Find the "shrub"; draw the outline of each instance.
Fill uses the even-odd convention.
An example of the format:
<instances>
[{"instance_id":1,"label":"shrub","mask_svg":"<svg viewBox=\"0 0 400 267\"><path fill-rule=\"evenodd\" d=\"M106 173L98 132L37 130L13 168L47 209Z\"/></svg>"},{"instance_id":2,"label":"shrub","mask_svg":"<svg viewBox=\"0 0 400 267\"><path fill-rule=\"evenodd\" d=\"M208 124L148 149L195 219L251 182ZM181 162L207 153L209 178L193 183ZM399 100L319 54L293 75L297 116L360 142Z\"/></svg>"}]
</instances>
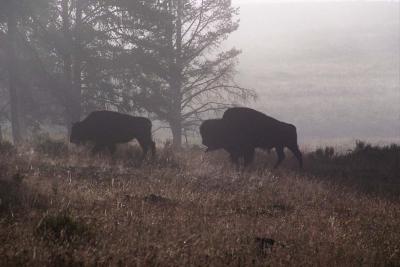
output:
<instances>
[{"instance_id":1,"label":"shrub","mask_svg":"<svg viewBox=\"0 0 400 267\"><path fill-rule=\"evenodd\" d=\"M398 177L400 177L400 146L395 144L388 146L375 146L361 141L357 141L354 148L343 154L335 154L332 147L320 148L313 152L307 155L308 160L306 172L322 177L335 177L335 181L342 177L343 182L355 184L360 189L366 192L381 193L387 195L397 195L400 191L400 187L398 181Z\"/></svg>"},{"instance_id":2,"label":"shrub","mask_svg":"<svg viewBox=\"0 0 400 267\"><path fill-rule=\"evenodd\" d=\"M50 136L46 134L42 134L35 137L33 141L34 147L35 150L40 153L55 157L67 154L68 152L68 147L67 145L64 141L60 140L55 140L51 138L50 137Z\"/></svg>"},{"instance_id":3,"label":"shrub","mask_svg":"<svg viewBox=\"0 0 400 267\"><path fill-rule=\"evenodd\" d=\"M156 152L156 157L155 164L161 167L179 168L181 167L181 163L179 159L178 158L178 153L173 149L172 144L168 141L167 141L164 146L163 148L158 148Z\"/></svg>"},{"instance_id":4,"label":"shrub","mask_svg":"<svg viewBox=\"0 0 400 267\"><path fill-rule=\"evenodd\" d=\"M8 211L13 209L21 204L21 194L19 176L18 178L14 177L14 179L10 181L11 180L6 180L0 179L0 213L4 212L8 212Z\"/></svg>"},{"instance_id":5,"label":"shrub","mask_svg":"<svg viewBox=\"0 0 400 267\"><path fill-rule=\"evenodd\" d=\"M86 225L72 218L71 216L64 212L54 215L46 215L39 223L37 227L37 233L46 239L51 241L60 242L69 242L76 241L87 238L89 235L89 231Z\"/></svg>"},{"instance_id":6,"label":"shrub","mask_svg":"<svg viewBox=\"0 0 400 267\"><path fill-rule=\"evenodd\" d=\"M122 159L130 161L137 161L139 162L142 157L143 152L142 151L141 147L137 145L123 144L118 146L117 145L117 149L114 155L112 155L114 159L115 158ZM147 154L150 154L150 150L149 153Z\"/></svg>"},{"instance_id":7,"label":"shrub","mask_svg":"<svg viewBox=\"0 0 400 267\"><path fill-rule=\"evenodd\" d=\"M14 152L15 152L15 148L12 143L2 140L4 141L0 141L0 154L10 154Z\"/></svg>"},{"instance_id":8,"label":"shrub","mask_svg":"<svg viewBox=\"0 0 400 267\"><path fill-rule=\"evenodd\" d=\"M335 152L333 147L327 147L323 148L319 148L314 152L311 153L311 156L315 159L331 159L335 156Z\"/></svg>"}]
</instances>

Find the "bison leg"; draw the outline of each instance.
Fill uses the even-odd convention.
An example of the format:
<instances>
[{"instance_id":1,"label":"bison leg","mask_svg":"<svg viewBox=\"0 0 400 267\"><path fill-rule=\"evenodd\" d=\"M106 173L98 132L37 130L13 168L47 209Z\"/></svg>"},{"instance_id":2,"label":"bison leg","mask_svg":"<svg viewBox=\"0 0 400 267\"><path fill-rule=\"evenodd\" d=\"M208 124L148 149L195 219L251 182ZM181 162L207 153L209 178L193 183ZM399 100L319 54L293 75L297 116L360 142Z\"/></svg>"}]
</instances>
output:
<instances>
[{"instance_id":1,"label":"bison leg","mask_svg":"<svg viewBox=\"0 0 400 267\"><path fill-rule=\"evenodd\" d=\"M116 150L116 145L114 144L109 144L107 147L111 154L114 154Z\"/></svg>"},{"instance_id":2,"label":"bison leg","mask_svg":"<svg viewBox=\"0 0 400 267\"><path fill-rule=\"evenodd\" d=\"M237 170L240 168L239 159L239 155L237 153L231 152L230 153L230 158L231 162L235 165Z\"/></svg>"},{"instance_id":3,"label":"bison leg","mask_svg":"<svg viewBox=\"0 0 400 267\"><path fill-rule=\"evenodd\" d=\"M297 145L293 145L295 146L288 146L288 147L292 152L297 159L299 163L300 169L302 168L303 164L302 158L302 154L299 149Z\"/></svg>"},{"instance_id":4,"label":"bison leg","mask_svg":"<svg viewBox=\"0 0 400 267\"><path fill-rule=\"evenodd\" d=\"M92 153L95 154L96 154L104 150L106 147L105 145L100 143L96 143L92 150Z\"/></svg>"},{"instance_id":5,"label":"bison leg","mask_svg":"<svg viewBox=\"0 0 400 267\"><path fill-rule=\"evenodd\" d=\"M154 141L151 141L151 146L150 144L151 148L152 158L154 158L156 154L156 145Z\"/></svg>"},{"instance_id":6,"label":"bison leg","mask_svg":"<svg viewBox=\"0 0 400 267\"><path fill-rule=\"evenodd\" d=\"M149 149L149 146L153 155L154 155L155 151L155 146L154 142L150 140L151 141L138 139L138 141L142 149L142 153L143 152L141 160L143 160L145 159ZM153 147L154 144L154 149Z\"/></svg>"},{"instance_id":7,"label":"bison leg","mask_svg":"<svg viewBox=\"0 0 400 267\"><path fill-rule=\"evenodd\" d=\"M278 160L274 167L274 169L278 167L284 159L285 157L284 151L284 147L282 146L280 146L275 148L278 158Z\"/></svg>"},{"instance_id":8,"label":"bison leg","mask_svg":"<svg viewBox=\"0 0 400 267\"><path fill-rule=\"evenodd\" d=\"M245 152L244 157L244 164L245 168L247 166L254 161L255 151L255 149L253 148Z\"/></svg>"}]
</instances>

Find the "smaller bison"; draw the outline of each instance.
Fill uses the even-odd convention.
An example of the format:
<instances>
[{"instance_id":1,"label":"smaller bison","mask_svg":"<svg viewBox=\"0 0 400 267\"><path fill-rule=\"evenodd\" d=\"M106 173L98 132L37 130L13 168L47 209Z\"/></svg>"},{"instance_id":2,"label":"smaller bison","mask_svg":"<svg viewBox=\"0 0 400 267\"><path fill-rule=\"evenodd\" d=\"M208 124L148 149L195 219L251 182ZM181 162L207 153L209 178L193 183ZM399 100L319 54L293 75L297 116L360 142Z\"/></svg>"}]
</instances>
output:
<instances>
[{"instance_id":1,"label":"smaller bison","mask_svg":"<svg viewBox=\"0 0 400 267\"><path fill-rule=\"evenodd\" d=\"M234 163L238 164L239 158L243 158L245 166L252 162L254 158L255 148L268 149L275 148L278 158L275 168L278 167L285 157L284 150L285 147L289 148L293 153L299 162L300 168L302 167L302 155L298 147L296 127L293 125L279 121L253 109L241 107L235 107L225 111L222 119L215 120L207 120L201 125L200 130L204 145L208 147L207 151L222 148L226 150L230 155L231 159Z\"/></svg>"},{"instance_id":2,"label":"smaller bison","mask_svg":"<svg viewBox=\"0 0 400 267\"><path fill-rule=\"evenodd\" d=\"M208 152L220 149L224 149L230 154L230 158L232 162L239 166L239 159L243 157L244 159L244 164L247 165L254 160L254 152L255 148L250 145L242 144L238 143L237 137L231 132L226 122L222 119L210 119L203 122L200 127L200 132L202 139L202 144L207 147L206 152Z\"/></svg>"},{"instance_id":3,"label":"smaller bison","mask_svg":"<svg viewBox=\"0 0 400 267\"><path fill-rule=\"evenodd\" d=\"M90 142L94 144L93 152L98 152L107 149L112 153L114 153L116 148L116 144L121 143L126 143L134 139L137 139L143 151L143 159L150 148L153 157L155 154L155 144L152 139L152 124L149 119L142 117L136 117L111 111L96 111L91 113L82 121L73 124L70 137L70 143L79 144Z\"/></svg>"}]
</instances>

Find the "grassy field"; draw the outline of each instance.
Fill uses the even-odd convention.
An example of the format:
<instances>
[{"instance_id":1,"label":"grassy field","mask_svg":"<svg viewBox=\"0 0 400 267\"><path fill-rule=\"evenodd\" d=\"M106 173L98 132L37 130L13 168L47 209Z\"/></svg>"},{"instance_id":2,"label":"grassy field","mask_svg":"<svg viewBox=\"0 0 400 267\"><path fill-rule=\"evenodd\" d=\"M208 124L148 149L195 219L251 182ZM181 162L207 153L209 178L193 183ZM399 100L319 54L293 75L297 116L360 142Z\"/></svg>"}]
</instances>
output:
<instances>
[{"instance_id":1,"label":"grassy field","mask_svg":"<svg viewBox=\"0 0 400 267\"><path fill-rule=\"evenodd\" d=\"M67 146L62 143L43 139L17 149L6 143L0 144L0 266L205 266L400 266L400 147L395 145L382 148L374 147L360 142L346 154L336 154L332 147L306 153L304 171L297 170L296 162L290 155L279 170L271 170L276 154L259 152L255 163L249 170L237 172L231 167L224 152L205 154L197 147L174 153L169 147L159 148L157 159L139 164L137 148L120 149L115 157L105 155L93 157L85 150Z\"/></svg>"}]
</instances>

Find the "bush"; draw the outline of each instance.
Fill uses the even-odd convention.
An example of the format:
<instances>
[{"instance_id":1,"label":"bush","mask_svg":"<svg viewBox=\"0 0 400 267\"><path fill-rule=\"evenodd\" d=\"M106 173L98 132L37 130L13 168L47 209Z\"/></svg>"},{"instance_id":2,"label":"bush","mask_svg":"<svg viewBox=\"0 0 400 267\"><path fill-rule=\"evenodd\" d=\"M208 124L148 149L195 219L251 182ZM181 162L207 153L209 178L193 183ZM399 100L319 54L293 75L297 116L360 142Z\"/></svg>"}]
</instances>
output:
<instances>
[{"instance_id":1,"label":"bush","mask_svg":"<svg viewBox=\"0 0 400 267\"><path fill-rule=\"evenodd\" d=\"M319 148L314 152L311 153L311 157L312 157L315 159L324 159L322 160L330 159L334 158L335 154L334 148L332 147L327 147L323 148Z\"/></svg>"},{"instance_id":2,"label":"bush","mask_svg":"<svg viewBox=\"0 0 400 267\"><path fill-rule=\"evenodd\" d=\"M137 162L140 162L143 153L141 147L138 145L133 145L124 143L124 144L117 146L116 152L111 156L114 158ZM107 152L108 154L108 150L104 150ZM150 150L149 153L147 154L150 154Z\"/></svg>"},{"instance_id":3,"label":"bush","mask_svg":"<svg viewBox=\"0 0 400 267\"><path fill-rule=\"evenodd\" d=\"M14 208L20 206L21 204L21 198L22 196L20 186L22 178L19 174L15 174L17 175L14 175L12 180L10 180L0 179L0 213L10 212L9 211L9 210L13 210Z\"/></svg>"},{"instance_id":4,"label":"bush","mask_svg":"<svg viewBox=\"0 0 400 267\"><path fill-rule=\"evenodd\" d=\"M50 136L46 134L42 134L35 137L33 141L35 151L50 156L55 157L67 154L68 152L68 148L67 144L63 141L61 140L57 140L50 138Z\"/></svg>"},{"instance_id":5,"label":"bush","mask_svg":"<svg viewBox=\"0 0 400 267\"><path fill-rule=\"evenodd\" d=\"M72 218L71 216L64 212L60 214L52 215L48 215L43 218L39 223L37 227L37 233L46 239L51 241L58 242L74 242L83 239L87 238L89 235L89 231L86 225Z\"/></svg>"},{"instance_id":6,"label":"bush","mask_svg":"<svg viewBox=\"0 0 400 267\"><path fill-rule=\"evenodd\" d=\"M14 217L16 213L18 213L28 208L29 209L35 208L37 209L44 210L48 208L48 199L40 192L36 190L29 187L25 181L29 179L29 175L23 171L15 173L13 169L8 166L5 166L7 168L2 168L4 166L0 165L0 218L2 214L3 215L10 218Z\"/></svg>"},{"instance_id":7,"label":"bush","mask_svg":"<svg viewBox=\"0 0 400 267\"><path fill-rule=\"evenodd\" d=\"M314 175L322 177L335 177L335 180L340 180L349 183L356 184L358 188L368 192L381 193L387 195L397 195L400 191L399 181L400 173L400 146L395 144L388 146L375 146L361 141L357 141L354 148L343 154L335 154L333 147L319 148L307 155L307 166L306 171Z\"/></svg>"},{"instance_id":8,"label":"bush","mask_svg":"<svg viewBox=\"0 0 400 267\"><path fill-rule=\"evenodd\" d=\"M156 158L154 162L154 163L160 167L180 168L181 167L181 163L178 157L178 153L173 149L172 144L171 142L167 141L164 146L163 148L158 148L156 151Z\"/></svg>"},{"instance_id":9,"label":"bush","mask_svg":"<svg viewBox=\"0 0 400 267\"><path fill-rule=\"evenodd\" d=\"M6 141L2 140L4 141L0 141L0 153L3 154L10 154L14 152L15 152L15 148L11 142Z\"/></svg>"}]
</instances>

